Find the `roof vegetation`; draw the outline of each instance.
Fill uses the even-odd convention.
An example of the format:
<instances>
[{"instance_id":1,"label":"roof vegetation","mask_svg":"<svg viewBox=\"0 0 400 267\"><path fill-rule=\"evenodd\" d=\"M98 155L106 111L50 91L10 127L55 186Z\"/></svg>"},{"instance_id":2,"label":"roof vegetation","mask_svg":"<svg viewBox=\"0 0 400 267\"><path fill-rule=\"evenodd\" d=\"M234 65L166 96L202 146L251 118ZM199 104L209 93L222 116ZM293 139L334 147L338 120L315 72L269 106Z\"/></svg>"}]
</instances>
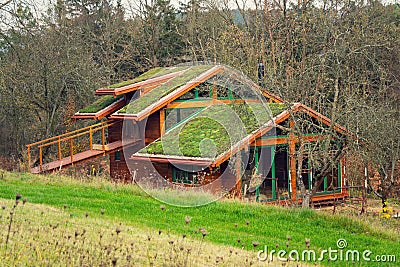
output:
<instances>
[{"instance_id":1,"label":"roof vegetation","mask_svg":"<svg viewBox=\"0 0 400 267\"><path fill-rule=\"evenodd\" d=\"M115 98L111 95L106 95L97 99L96 101L89 105L79 110L79 113L96 113L100 111L110 105L114 103L118 100L124 96L121 95Z\"/></svg>"},{"instance_id":2,"label":"roof vegetation","mask_svg":"<svg viewBox=\"0 0 400 267\"><path fill-rule=\"evenodd\" d=\"M144 153L166 155L185 156L192 157L213 158L228 150L231 146L242 140L246 136L253 131L257 129L271 119L271 117L263 105L259 103L242 104L220 105L213 105L200 112L169 132L161 138L139 151L139 153ZM273 117L279 114L286 109L285 104L277 104L268 104Z\"/></svg>"},{"instance_id":3,"label":"roof vegetation","mask_svg":"<svg viewBox=\"0 0 400 267\"><path fill-rule=\"evenodd\" d=\"M107 88L113 89L118 88L136 83L152 78L164 69L165 68L158 67L156 68L150 69L150 70L133 79L128 80L113 84L106 87Z\"/></svg>"},{"instance_id":4,"label":"roof vegetation","mask_svg":"<svg viewBox=\"0 0 400 267\"><path fill-rule=\"evenodd\" d=\"M122 109L117 112L120 114L137 114L149 106L155 103L163 97L167 95L175 90L180 87L184 85L191 80L195 78L204 72L212 68L214 66L206 65L202 65L198 66L193 66L189 68L179 75L153 89L139 98L131 102Z\"/></svg>"},{"instance_id":5,"label":"roof vegetation","mask_svg":"<svg viewBox=\"0 0 400 267\"><path fill-rule=\"evenodd\" d=\"M192 66L179 66L177 67L173 67L163 68L157 73L150 78L154 78L169 74L176 72L177 72L189 69Z\"/></svg>"},{"instance_id":6,"label":"roof vegetation","mask_svg":"<svg viewBox=\"0 0 400 267\"><path fill-rule=\"evenodd\" d=\"M124 81L107 86L106 88L114 89L129 85L143 81L149 79L158 77L172 73L188 69L191 66L181 66L179 67L167 67L169 68L162 67L158 67L151 69L137 77L136 78Z\"/></svg>"}]
</instances>

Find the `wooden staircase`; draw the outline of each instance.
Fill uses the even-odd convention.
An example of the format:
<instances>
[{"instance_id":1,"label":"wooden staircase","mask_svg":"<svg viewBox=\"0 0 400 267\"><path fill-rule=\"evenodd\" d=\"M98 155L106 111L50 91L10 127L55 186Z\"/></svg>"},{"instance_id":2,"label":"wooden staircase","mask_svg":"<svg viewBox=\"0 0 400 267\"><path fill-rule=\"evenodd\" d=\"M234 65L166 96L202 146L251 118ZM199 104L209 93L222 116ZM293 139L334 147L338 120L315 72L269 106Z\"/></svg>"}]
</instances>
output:
<instances>
[{"instance_id":1,"label":"wooden staircase","mask_svg":"<svg viewBox=\"0 0 400 267\"><path fill-rule=\"evenodd\" d=\"M74 164L88 160L114 152L128 146L132 146L138 143L140 140L132 138L117 141L110 143L106 143L106 129L118 122L112 122L106 121L86 127L70 132L27 145L27 152L30 171L35 174L47 172L69 166L73 166ZM49 162L44 162L44 149L54 150L56 146L57 155L57 159ZM87 141L87 147L83 149L79 147L79 144L73 145L78 138ZM98 137L97 144L94 137ZM32 165L32 159L35 159L33 166ZM49 153L50 155L55 153ZM68 156L63 155L68 154Z\"/></svg>"}]
</instances>

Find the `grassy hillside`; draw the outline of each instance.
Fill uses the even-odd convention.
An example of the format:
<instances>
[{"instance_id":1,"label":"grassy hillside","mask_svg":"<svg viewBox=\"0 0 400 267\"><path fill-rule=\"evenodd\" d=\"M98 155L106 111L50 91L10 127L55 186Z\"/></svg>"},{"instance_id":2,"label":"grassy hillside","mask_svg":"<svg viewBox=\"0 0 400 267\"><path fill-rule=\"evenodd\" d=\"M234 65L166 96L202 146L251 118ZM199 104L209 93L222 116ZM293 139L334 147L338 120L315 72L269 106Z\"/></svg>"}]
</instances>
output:
<instances>
[{"instance_id":1,"label":"grassy hillside","mask_svg":"<svg viewBox=\"0 0 400 267\"><path fill-rule=\"evenodd\" d=\"M372 252L371 257L380 254L394 254L400 262L399 232L384 225L390 222L386 221L371 222L339 215L334 216L310 210L290 209L241 203L234 201L222 201L195 208L182 208L165 205L148 196L135 186L127 185L115 185L104 181L82 182L59 176L36 176L20 173L5 173L0 181L0 202L6 209L1 211L1 227L3 234L1 241L1 251L5 254L4 243L9 221L7 217L11 207L10 199L14 199L17 191L31 204L40 204L62 217L50 215L34 217L31 223L50 226L57 222L73 232L76 227L81 234L82 224L86 223L85 229L93 226L94 244L99 242L97 235L102 231L115 235L108 238L112 240L116 237L115 229L121 223L123 231L128 227L132 233L123 232L128 235L141 235L158 236L158 231L165 235L175 243L175 249L180 249L176 242L184 236L202 250L207 248L200 257L211 262L194 264L194 266L216 264L215 260L221 248L226 254L220 262L230 266L227 262L232 247L238 251L248 251L239 259L249 262L257 262L257 251L265 246L271 250L277 247L289 251L295 249L301 251L306 249L305 239L310 239L310 248L319 253L324 249L337 249L336 243L339 238L345 238L348 245L346 249L362 251L368 249ZM141 259L150 264L149 258L154 258L156 252L147 250L145 245L140 245L137 249L144 255ZM324 262L320 263L327 266L354 266L351 262ZM21 251L27 248L12 237L13 244ZM20 221L16 236L22 235L26 227ZM165 256L171 247L160 246L161 254ZM377 266L375 262L362 262L362 266ZM395 263L385 263L378 266L396 266ZM78 250L74 250L68 253L78 254ZM236 259L238 266L245 266ZM182 254L178 253L181 260L184 261ZM120 241L109 241L113 244ZM23 212L18 211L16 217Z\"/></svg>"}]
</instances>

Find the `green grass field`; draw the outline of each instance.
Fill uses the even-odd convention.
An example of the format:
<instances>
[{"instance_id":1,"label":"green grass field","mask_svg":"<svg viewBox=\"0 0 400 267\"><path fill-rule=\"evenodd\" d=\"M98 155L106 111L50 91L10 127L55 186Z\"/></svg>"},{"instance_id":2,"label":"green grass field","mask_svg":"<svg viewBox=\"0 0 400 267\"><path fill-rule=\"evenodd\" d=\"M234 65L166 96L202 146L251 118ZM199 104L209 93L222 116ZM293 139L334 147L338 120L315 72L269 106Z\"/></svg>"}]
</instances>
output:
<instances>
[{"instance_id":1,"label":"green grass field","mask_svg":"<svg viewBox=\"0 0 400 267\"><path fill-rule=\"evenodd\" d=\"M1 254L11 262L17 254L24 259L38 259L38 255L32 255L32 247L26 248L27 241L35 248L35 240L25 240L29 235L23 231L36 224L38 229L59 223L63 226L64 232L57 234L58 239L65 237L68 228L73 231L75 224L86 229L94 229L91 233L94 239L93 243L98 243L98 233L102 231L113 233L120 223L122 229L130 229L132 236L158 236L158 231L162 232L160 241L163 245L152 244L152 249L146 249L146 242L135 249L141 250L139 259L146 265L189 266L205 266L225 264L224 266L259 264L261 266L272 266L276 263L257 262L257 251L267 246L269 250L279 248L287 251L294 250L303 251L306 247L305 239L310 239L310 249L315 250L318 258L323 249L337 249L337 240L341 238L346 240L348 245L344 250L371 250L370 258L380 255L395 255L398 263L357 262L335 261L330 262L326 260L316 264L331 266L400 266L400 237L397 228L398 224L393 224L387 220L358 218L341 215L332 215L312 210L302 210L242 203L231 200L223 200L204 206L193 208L182 208L163 204L152 198L133 185L117 185L101 180L83 182L55 175L43 176L20 173L10 173L4 172L0 181L0 204L6 208L0 211L0 219L3 236L1 240ZM5 244L5 238L9 223L9 212L18 191L27 201L27 205L17 206L15 214L15 228L12 228L10 242L15 252L13 257L9 256ZM179 250L182 235L193 243L192 247L203 251L186 258L183 252L173 254L170 249ZM130 236L113 241L117 235L114 232L114 237L110 236L108 242L120 249L125 248L125 255L119 253L118 259L126 258L128 251L122 244L127 244ZM100 255L100 251L84 254L83 251L94 249L83 246L67 253L90 255ZM26 219L17 217L24 212L17 209L27 210L29 205L36 215L25 213ZM157 262L153 248L158 246L163 251ZM41 208L58 216L36 214ZM180 259L171 262L166 255L171 254ZM60 265L81 264L62 261ZM34 218L28 228L26 218ZM40 251L42 242L37 244L35 251ZM75 248L69 241L64 246ZM167 247L172 239L175 247ZM103 259L111 265L111 257ZM185 223L185 218L191 218L189 223ZM23 236L23 244L17 241ZM222 255L219 261L216 251ZM100 265L95 260L90 264ZM229 257L234 253L238 258ZM40 240L40 232L35 239ZM52 255L49 250L44 255ZM126 230L120 234L128 235ZM196 262L197 254L200 260Z\"/></svg>"}]
</instances>

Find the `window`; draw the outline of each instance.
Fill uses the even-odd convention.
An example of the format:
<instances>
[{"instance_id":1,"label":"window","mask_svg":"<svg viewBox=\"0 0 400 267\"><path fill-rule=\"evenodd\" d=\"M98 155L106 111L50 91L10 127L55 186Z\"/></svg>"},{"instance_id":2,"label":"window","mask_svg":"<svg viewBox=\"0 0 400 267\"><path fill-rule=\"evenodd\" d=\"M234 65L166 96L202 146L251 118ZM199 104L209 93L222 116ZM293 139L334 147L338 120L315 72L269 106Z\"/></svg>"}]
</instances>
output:
<instances>
[{"instance_id":1,"label":"window","mask_svg":"<svg viewBox=\"0 0 400 267\"><path fill-rule=\"evenodd\" d=\"M191 184L198 184L198 176L197 172L190 172L173 167L173 176L172 180L174 183Z\"/></svg>"},{"instance_id":2,"label":"window","mask_svg":"<svg viewBox=\"0 0 400 267\"><path fill-rule=\"evenodd\" d=\"M180 122L185 120L192 116L204 108L175 108L173 109L166 109L165 112L165 130L167 131L169 130L180 123Z\"/></svg>"},{"instance_id":3,"label":"window","mask_svg":"<svg viewBox=\"0 0 400 267\"><path fill-rule=\"evenodd\" d=\"M121 153L120 152L122 151L116 151L115 154L115 161L120 161L121 159Z\"/></svg>"}]
</instances>

